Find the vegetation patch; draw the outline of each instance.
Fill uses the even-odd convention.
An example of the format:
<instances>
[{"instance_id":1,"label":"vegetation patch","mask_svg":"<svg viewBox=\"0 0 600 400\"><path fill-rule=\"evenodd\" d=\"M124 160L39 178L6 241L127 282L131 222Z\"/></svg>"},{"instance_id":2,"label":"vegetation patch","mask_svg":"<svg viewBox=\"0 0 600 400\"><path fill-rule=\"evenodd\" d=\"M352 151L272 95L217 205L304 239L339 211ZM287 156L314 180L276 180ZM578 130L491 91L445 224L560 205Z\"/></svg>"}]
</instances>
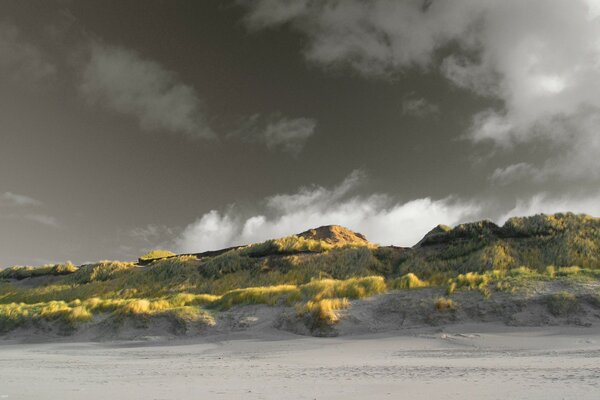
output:
<instances>
[{"instance_id":1,"label":"vegetation patch","mask_svg":"<svg viewBox=\"0 0 600 400\"><path fill-rule=\"evenodd\" d=\"M564 291L551 295L547 299L547 305L549 312L553 315L557 317L566 317L578 312L580 308L579 302L577 298L574 294Z\"/></svg>"},{"instance_id":2,"label":"vegetation patch","mask_svg":"<svg viewBox=\"0 0 600 400\"><path fill-rule=\"evenodd\" d=\"M435 307L437 311L444 312L455 310L456 306L454 301L451 299L443 297L438 297L435 301Z\"/></svg>"},{"instance_id":3,"label":"vegetation patch","mask_svg":"<svg viewBox=\"0 0 600 400\"><path fill-rule=\"evenodd\" d=\"M140 263L144 263L149 262L153 260L159 259L176 256L176 254L170 251L166 250L155 249L139 257L139 259L138 259Z\"/></svg>"},{"instance_id":4,"label":"vegetation patch","mask_svg":"<svg viewBox=\"0 0 600 400\"><path fill-rule=\"evenodd\" d=\"M199 253L195 255L178 255L158 249L140 257L142 266L133 262L105 261L78 266L68 263L37 267L13 267L0 271L0 330L6 331L25 324L51 320L69 327L91 321L100 314L117 318L146 318L163 317L185 323L208 321L213 313L227 310L233 307L256 304L294 306L297 312L312 327L336 324L342 309L349 307L350 301L380 294L392 289L409 290L430 287L434 293L446 289L446 296L435 300L435 308L441 311L454 309L452 297L456 292L476 290L488 298L496 293L531 295L538 286L553 281L561 283L555 287L582 284L593 287L600 278L600 220L584 215L557 214L511 219L503 227L487 221L450 227L438 226L413 248L379 247L369 242L361 235L337 226L322 227L296 235L218 252ZM551 314L565 316L578 310L577 298L566 291L544 300Z\"/></svg>"},{"instance_id":5,"label":"vegetation patch","mask_svg":"<svg viewBox=\"0 0 600 400\"><path fill-rule=\"evenodd\" d=\"M404 275L391 281L390 287L394 289L408 289L421 288L430 286L429 282L419 279L414 273L408 273Z\"/></svg>"},{"instance_id":6,"label":"vegetation patch","mask_svg":"<svg viewBox=\"0 0 600 400\"><path fill-rule=\"evenodd\" d=\"M69 262L63 264L47 265L39 267L21 266L15 266L0 270L0 280L5 279L11 279L20 280L24 279L45 276L54 276L67 275L77 271L78 267Z\"/></svg>"}]
</instances>

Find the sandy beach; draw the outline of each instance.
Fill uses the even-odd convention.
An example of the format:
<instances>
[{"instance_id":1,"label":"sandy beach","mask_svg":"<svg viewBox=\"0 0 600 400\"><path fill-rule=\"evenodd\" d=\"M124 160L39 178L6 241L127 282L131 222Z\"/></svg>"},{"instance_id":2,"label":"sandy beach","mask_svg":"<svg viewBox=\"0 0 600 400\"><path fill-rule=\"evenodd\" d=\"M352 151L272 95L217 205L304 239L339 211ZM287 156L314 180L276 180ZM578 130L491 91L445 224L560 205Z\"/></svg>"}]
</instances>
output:
<instances>
[{"instance_id":1,"label":"sandy beach","mask_svg":"<svg viewBox=\"0 0 600 400\"><path fill-rule=\"evenodd\" d=\"M472 324L433 329L371 335L360 335L331 338L304 337L272 330L212 336L183 340L165 340L151 337L133 342L31 343L27 344L4 342L0 348L0 399L185 399L198 398L231 399L389 399L393 398L422 399L442 398L449 399L481 398L494 399L597 399L600 393L600 329L575 327L518 328L486 324Z\"/></svg>"}]
</instances>

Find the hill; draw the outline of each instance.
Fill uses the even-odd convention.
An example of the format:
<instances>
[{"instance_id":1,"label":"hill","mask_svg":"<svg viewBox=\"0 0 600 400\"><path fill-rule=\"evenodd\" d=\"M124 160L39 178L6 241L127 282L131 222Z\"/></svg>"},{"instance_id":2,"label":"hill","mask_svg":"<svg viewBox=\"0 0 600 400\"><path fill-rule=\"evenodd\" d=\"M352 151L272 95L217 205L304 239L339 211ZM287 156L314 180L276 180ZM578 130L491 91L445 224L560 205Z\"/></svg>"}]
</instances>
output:
<instances>
[{"instance_id":1,"label":"hill","mask_svg":"<svg viewBox=\"0 0 600 400\"><path fill-rule=\"evenodd\" d=\"M152 327L174 334L194 334L247 325L240 316L249 310L248 305L268 305L273 313L269 324L295 332L320 335L338 332L350 320L357 321L360 317L343 318L361 310L363 316L385 314L388 321L395 320L390 316L411 311L417 323L448 322L462 313L468 319L478 314L472 309L496 303L490 315L513 322L516 304L545 304L531 320L539 321L542 314L553 319L552 307L581 312L600 305L600 218L568 213L509 219L502 227L487 220L453 227L437 226L412 248L375 245L360 234L336 225L320 227L287 237L218 251L181 255L159 250L142 256L138 262L105 261L78 266L69 263L39 267L13 267L0 271L0 331L9 336L44 333L71 334L94 331L96 336L141 334ZM368 302L367 313L359 299L389 293L381 299L405 299L394 308L384 301Z\"/></svg>"}]
</instances>

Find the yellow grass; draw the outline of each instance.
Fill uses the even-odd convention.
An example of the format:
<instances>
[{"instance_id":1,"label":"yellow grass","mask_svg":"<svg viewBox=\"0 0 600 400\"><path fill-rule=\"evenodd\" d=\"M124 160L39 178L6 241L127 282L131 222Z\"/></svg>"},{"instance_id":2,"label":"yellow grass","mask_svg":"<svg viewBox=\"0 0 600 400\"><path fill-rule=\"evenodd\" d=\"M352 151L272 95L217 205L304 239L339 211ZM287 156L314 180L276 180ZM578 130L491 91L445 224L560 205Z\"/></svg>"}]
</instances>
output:
<instances>
[{"instance_id":1,"label":"yellow grass","mask_svg":"<svg viewBox=\"0 0 600 400\"><path fill-rule=\"evenodd\" d=\"M348 308L350 304L347 298L335 298L333 299L311 300L303 305L299 305L296 307L296 311L299 316L303 316L309 314L311 318L317 322L330 324L338 322L339 318L337 311Z\"/></svg>"},{"instance_id":2,"label":"yellow grass","mask_svg":"<svg viewBox=\"0 0 600 400\"><path fill-rule=\"evenodd\" d=\"M408 273L398 278L397 278L390 283L390 287L394 289L407 289L420 288L429 286L429 282L419 279L418 276L412 273Z\"/></svg>"},{"instance_id":3,"label":"yellow grass","mask_svg":"<svg viewBox=\"0 0 600 400\"><path fill-rule=\"evenodd\" d=\"M441 311L455 310L455 304L453 300L451 299L446 298L442 297L438 297L435 302L435 306L436 310Z\"/></svg>"}]
</instances>

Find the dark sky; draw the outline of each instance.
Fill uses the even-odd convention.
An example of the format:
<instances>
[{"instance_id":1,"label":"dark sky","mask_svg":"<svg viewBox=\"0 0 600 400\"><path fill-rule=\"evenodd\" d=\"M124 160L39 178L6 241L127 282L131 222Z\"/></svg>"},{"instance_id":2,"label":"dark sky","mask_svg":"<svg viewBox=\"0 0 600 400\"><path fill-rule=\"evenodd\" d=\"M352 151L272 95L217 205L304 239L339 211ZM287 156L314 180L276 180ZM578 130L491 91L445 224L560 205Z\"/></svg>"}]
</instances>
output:
<instances>
[{"instance_id":1,"label":"dark sky","mask_svg":"<svg viewBox=\"0 0 600 400\"><path fill-rule=\"evenodd\" d=\"M0 266L106 259L133 259L148 249L164 247L177 251L198 251L291 234L320 224L341 224L366 234L371 240L385 244L411 245L438 223L452 224L485 217L502 223L508 216L569 210L600 215L599 163L600 80L597 5L593 1L503 2L458 0L445 2L401 1L204 1L16 1L0 1Z\"/></svg>"}]
</instances>

